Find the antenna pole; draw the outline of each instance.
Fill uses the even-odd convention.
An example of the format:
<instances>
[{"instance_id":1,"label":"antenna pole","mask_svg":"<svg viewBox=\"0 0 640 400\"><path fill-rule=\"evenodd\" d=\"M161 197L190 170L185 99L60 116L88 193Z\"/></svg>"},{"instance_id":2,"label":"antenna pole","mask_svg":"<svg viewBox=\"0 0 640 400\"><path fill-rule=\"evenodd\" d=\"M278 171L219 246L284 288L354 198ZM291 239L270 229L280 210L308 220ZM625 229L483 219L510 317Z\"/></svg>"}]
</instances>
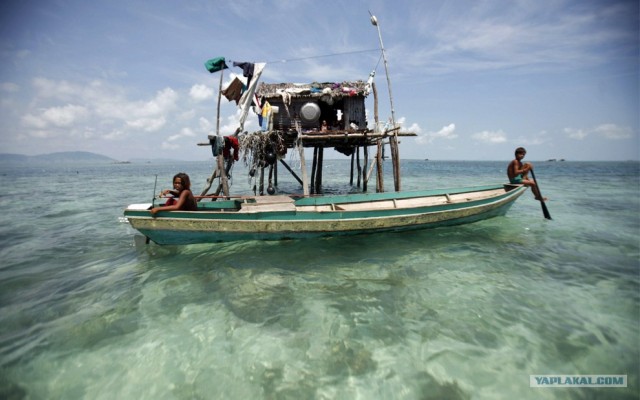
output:
<instances>
[{"instance_id":1,"label":"antenna pole","mask_svg":"<svg viewBox=\"0 0 640 400\"><path fill-rule=\"evenodd\" d=\"M395 128L395 112L393 102L392 92L391 85L388 68L388 65L379 25L377 18L369 11L371 18L371 22L377 29L381 49L385 68L385 72L388 86L389 95L391 111L391 115L393 127Z\"/></svg>"},{"instance_id":2,"label":"antenna pole","mask_svg":"<svg viewBox=\"0 0 640 400\"><path fill-rule=\"evenodd\" d=\"M379 25L377 18L369 11L371 23L377 28L378 35L384 63L390 102L392 127L393 131L393 135L390 139L390 145L393 168L394 184L395 191L399 192L401 187L398 142L395 114L391 85L389 74L387 61Z\"/></svg>"}]
</instances>

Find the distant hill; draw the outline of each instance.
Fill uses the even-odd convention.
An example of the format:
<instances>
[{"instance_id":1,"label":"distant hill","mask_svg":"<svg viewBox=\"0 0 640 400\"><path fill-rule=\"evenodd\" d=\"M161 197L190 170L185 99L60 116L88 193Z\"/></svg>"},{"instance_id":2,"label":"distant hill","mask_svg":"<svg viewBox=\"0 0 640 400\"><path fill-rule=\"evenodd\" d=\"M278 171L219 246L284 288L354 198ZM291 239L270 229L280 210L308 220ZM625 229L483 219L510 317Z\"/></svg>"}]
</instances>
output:
<instances>
[{"instance_id":1,"label":"distant hill","mask_svg":"<svg viewBox=\"0 0 640 400\"><path fill-rule=\"evenodd\" d=\"M58 152L32 156L18 154L4 153L0 153L0 162L7 163L110 163L117 162L117 160L99 154L88 152L76 151L74 152Z\"/></svg>"}]
</instances>

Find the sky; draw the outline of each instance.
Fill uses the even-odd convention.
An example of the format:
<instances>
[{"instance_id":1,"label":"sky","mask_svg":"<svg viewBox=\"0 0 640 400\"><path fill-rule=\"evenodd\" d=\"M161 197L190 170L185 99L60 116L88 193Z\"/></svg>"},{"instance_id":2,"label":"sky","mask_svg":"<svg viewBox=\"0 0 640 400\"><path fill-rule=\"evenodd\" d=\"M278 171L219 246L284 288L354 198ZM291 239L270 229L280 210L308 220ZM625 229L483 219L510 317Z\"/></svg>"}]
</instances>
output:
<instances>
[{"instance_id":1,"label":"sky","mask_svg":"<svg viewBox=\"0 0 640 400\"><path fill-rule=\"evenodd\" d=\"M0 152L33 155L67 151L90 151L123 161L153 158L205 161L211 158L210 148L196 145L216 133L216 111L220 73L209 73L203 65L209 58L224 57L230 62L267 62L261 80L266 83L365 80L375 69L381 118L390 117L389 88L392 94L395 118L404 131L417 133L417 137L401 139L400 156L406 159L455 160L512 160L515 147L525 146L528 160L560 159L587 161L640 160L639 93L639 2L635 0L394 0L276 0L195 0L113 0L95 3L82 0L5 0L0 7ZM231 134L239 124L236 104L221 98L220 133ZM370 22L370 12L376 16L388 64L391 88L387 87L378 31ZM224 70L224 86L243 73L240 67ZM244 129L258 129L256 116L250 115ZM367 113L372 116L372 98L367 101Z\"/></svg>"}]
</instances>

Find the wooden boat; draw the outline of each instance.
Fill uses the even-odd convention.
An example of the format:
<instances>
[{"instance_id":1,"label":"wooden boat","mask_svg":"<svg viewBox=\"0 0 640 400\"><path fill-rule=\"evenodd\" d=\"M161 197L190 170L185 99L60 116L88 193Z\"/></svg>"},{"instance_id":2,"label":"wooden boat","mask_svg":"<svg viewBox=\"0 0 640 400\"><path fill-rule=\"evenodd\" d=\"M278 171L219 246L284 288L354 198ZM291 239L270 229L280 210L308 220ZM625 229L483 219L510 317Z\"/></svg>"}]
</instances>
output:
<instances>
[{"instance_id":1,"label":"wooden boat","mask_svg":"<svg viewBox=\"0 0 640 400\"><path fill-rule=\"evenodd\" d=\"M294 239L413 230L469 223L505 214L514 201L527 189L521 185L497 185L444 190L417 191L298 197L281 195L241 197L222 201L200 202L198 211L183 211L161 212L153 219L149 211L151 204L130 205L124 213L132 226L155 243L162 244L186 244L255 239L266 240Z\"/></svg>"},{"instance_id":2,"label":"wooden boat","mask_svg":"<svg viewBox=\"0 0 640 400\"><path fill-rule=\"evenodd\" d=\"M523 186L498 184L490 186L401 192L398 136L416 136L410 132L403 132L395 120L387 63L377 19L371 15L371 22L378 30L389 92L391 116L387 122L380 122L378 115L378 100L373 70L366 81L312 83L305 85L290 83L270 84L258 83L264 64L255 64L253 76L241 97L235 99L242 111L238 128L233 135L222 137L219 131L220 93L230 94L233 82L223 91L222 74L226 66L222 57L207 61L209 72L220 72L220 87L218 91L218 117L217 136L209 136L209 142L198 145L211 146L217 165L200 196L197 211L158 212L154 218L149 211L153 204L132 204L123 213L133 227L157 244L184 244L253 239L273 240L376 233L429 228L468 223L505 214L514 201L527 189ZM323 151L326 147L351 157L351 185L359 187L363 192L338 195L322 195ZM231 136L241 150L251 178L255 182L252 196L230 196L226 175L235 158L219 150L221 146L227 151ZM302 195L286 195L279 192L277 187L278 161L302 186ZM384 192L384 147L389 145L395 192ZM260 130L252 133L244 132L244 123L250 108L259 116ZM300 162L301 179L284 160L288 150L292 150ZM374 100L374 120L371 128L366 118L365 98L372 93ZM310 177L306 168L305 147L314 150ZM375 193L368 193L368 182L375 166ZM220 181L214 194L208 192L216 178ZM354 162L357 162L357 183L353 184ZM369 148L375 148L375 155L370 159ZM264 181L268 174L268 186Z\"/></svg>"}]
</instances>

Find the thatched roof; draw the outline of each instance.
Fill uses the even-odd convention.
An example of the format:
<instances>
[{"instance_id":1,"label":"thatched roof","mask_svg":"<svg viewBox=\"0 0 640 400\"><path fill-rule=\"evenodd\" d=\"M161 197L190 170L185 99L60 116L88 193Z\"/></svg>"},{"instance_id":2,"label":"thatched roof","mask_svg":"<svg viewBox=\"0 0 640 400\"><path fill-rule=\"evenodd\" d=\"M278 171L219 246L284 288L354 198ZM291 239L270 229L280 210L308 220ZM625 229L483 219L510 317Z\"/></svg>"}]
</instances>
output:
<instances>
[{"instance_id":1,"label":"thatched roof","mask_svg":"<svg viewBox=\"0 0 640 400\"><path fill-rule=\"evenodd\" d=\"M321 97L327 95L333 98L337 98L353 96L367 96L368 92L367 83L363 81L360 80L352 82L326 82L320 83L316 82L307 84L289 83L277 83L273 84L261 83L256 90L258 96L263 96L266 98L280 98L284 95L288 95L292 98L303 98Z\"/></svg>"}]
</instances>

